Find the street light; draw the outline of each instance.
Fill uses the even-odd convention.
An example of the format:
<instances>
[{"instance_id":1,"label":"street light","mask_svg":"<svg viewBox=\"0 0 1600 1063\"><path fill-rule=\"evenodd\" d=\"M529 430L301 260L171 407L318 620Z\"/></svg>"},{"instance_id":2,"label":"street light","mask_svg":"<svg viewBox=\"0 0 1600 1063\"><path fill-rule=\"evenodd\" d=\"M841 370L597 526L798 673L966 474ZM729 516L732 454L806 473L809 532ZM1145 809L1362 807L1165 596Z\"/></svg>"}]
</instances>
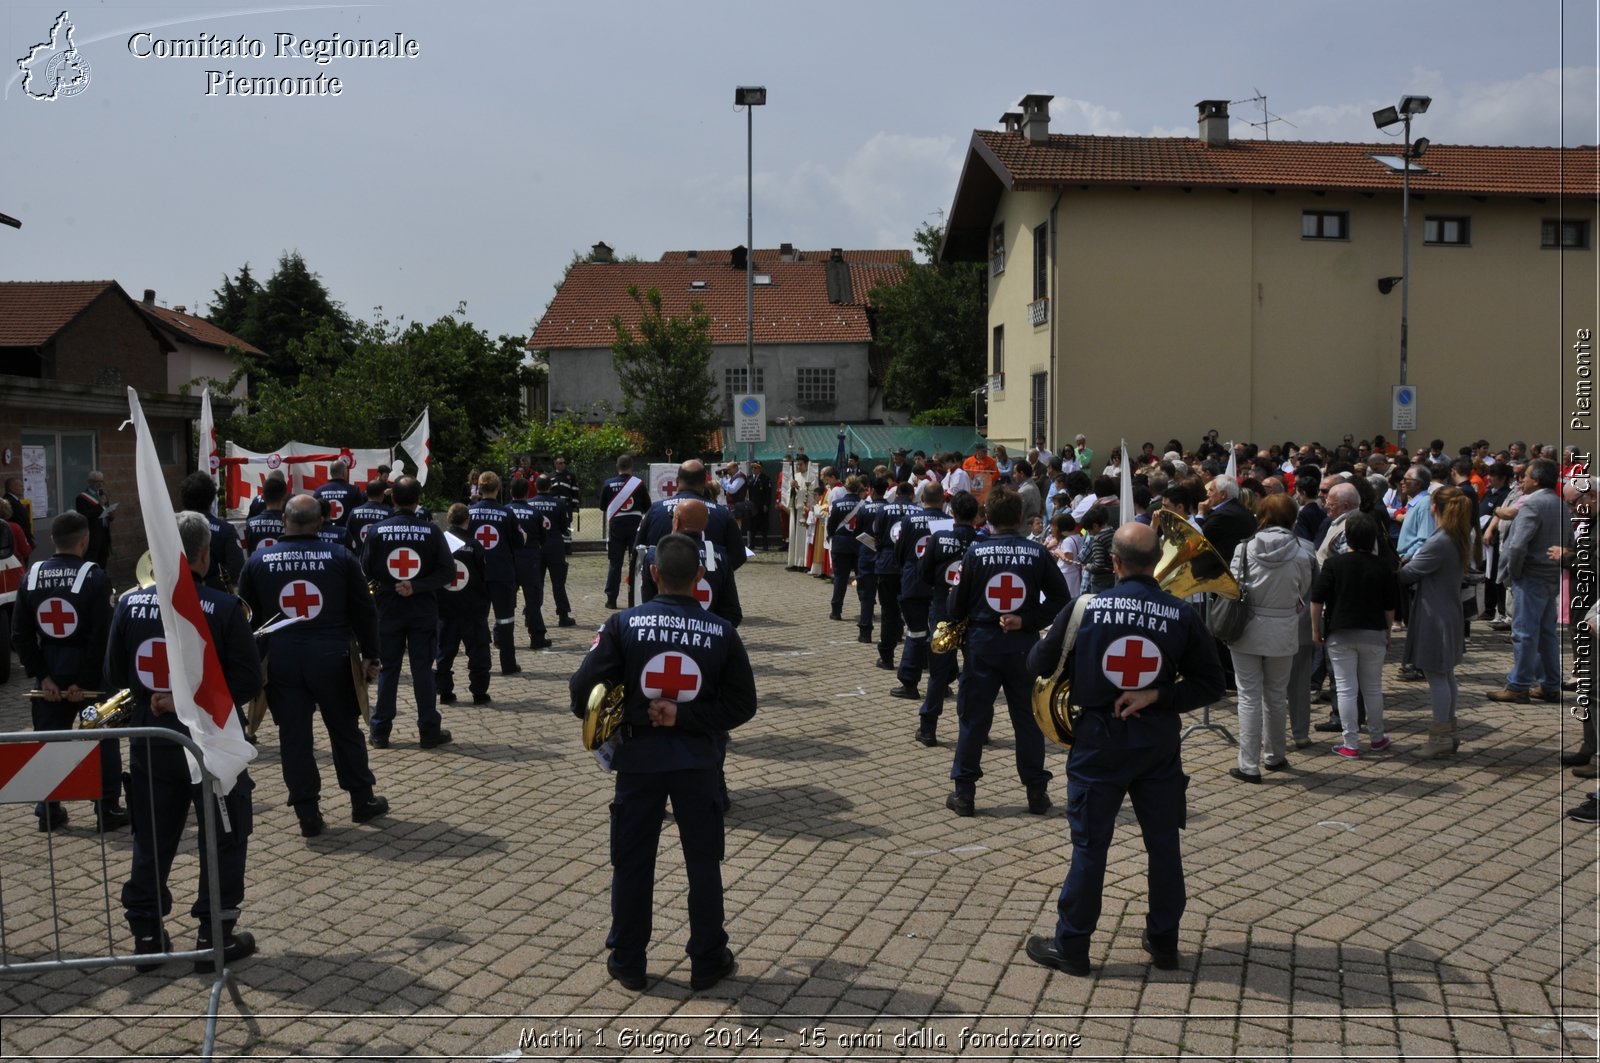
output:
<instances>
[{"instance_id":1,"label":"street light","mask_svg":"<svg viewBox=\"0 0 1600 1063\"><path fill-rule=\"evenodd\" d=\"M1408 372L1408 311L1410 274L1409 265L1409 178L1414 160L1421 157L1429 143L1425 137L1413 145L1411 138L1411 120L1413 116L1425 113L1431 104L1431 97L1409 95L1402 97L1398 107L1386 107L1372 113L1375 125L1382 130L1398 123L1403 123L1405 149L1402 158L1403 189L1402 208L1402 274L1400 280L1402 295L1400 337L1400 385L1406 385ZM1397 444L1403 452L1406 445L1406 430L1397 428Z\"/></svg>"},{"instance_id":2,"label":"street light","mask_svg":"<svg viewBox=\"0 0 1600 1063\"><path fill-rule=\"evenodd\" d=\"M763 86L741 86L736 88L735 104L746 108L747 116L747 235L746 250L747 312L747 352L746 393L754 393L753 288L754 269L753 216L753 108L766 105L767 89ZM752 469L755 458L755 442L748 443L747 458L747 472Z\"/></svg>"}]
</instances>

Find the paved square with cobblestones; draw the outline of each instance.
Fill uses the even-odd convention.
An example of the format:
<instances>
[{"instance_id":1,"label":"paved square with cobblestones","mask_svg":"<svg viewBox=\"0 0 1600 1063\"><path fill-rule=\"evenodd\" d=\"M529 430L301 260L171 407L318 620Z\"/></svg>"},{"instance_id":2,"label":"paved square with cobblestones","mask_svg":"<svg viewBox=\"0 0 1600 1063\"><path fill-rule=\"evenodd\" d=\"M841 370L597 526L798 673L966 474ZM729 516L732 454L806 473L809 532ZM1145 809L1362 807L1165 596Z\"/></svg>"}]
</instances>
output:
<instances>
[{"instance_id":1,"label":"paved square with cobblestones","mask_svg":"<svg viewBox=\"0 0 1600 1063\"><path fill-rule=\"evenodd\" d=\"M1032 817L1011 766L1012 736L1000 712L972 820L945 811L954 726L952 701L939 749L913 743L915 705L886 697L893 680L849 623L828 622L826 584L785 570L775 552L755 558L739 575L761 712L733 737L724 881L738 974L706 994L689 991L683 866L671 824L664 830L648 990L629 994L606 977L604 941L609 922L608 778L581 748L565 684L603 616L601 555L574 556L570 586L579 628L551 630L553 650L520 653L524 674L493 679L491 706L444 708L454 744L423 752L404 703L390 748L370 755L393 814L365 826L351 823L318 727L328 834L303 840L286 804L271 723L263 729L244 920L262 948L236 968L245 1011L223 997L218 1054L249 1057L517 1059L619 1056L815 1058L1595 1058L1597 1050L1597 830L1563 818L1585 791L1556 758L1579 743L1578 725L1557 706L1487 703L1509 664L1509 637L1476 624L1461 675L1462 751L1444 762L1417 759L1427 731L1426 686L1387 679L1391 750L1346 763L1320 742L1257 787L1230 780L1235 750L1217 733L1197 732L1184 743L1190 780L1182 970L1154 972L1140 947L1146 862L1130 809L1120 815L1089 979L1047 971L1021 955L1026 936L1050 930L1068 857L1063 751L1051 748L1053 814ZM0 1046L6 1056L122 1058L192 1054L200 1044L209 981L175 962L150 975L123 969L0 978ZM26 805L0 807L5 947L12 961L49 955L48 861L53 859L68 951L88 955L108 940L101 848L80 802L48 846ZM124 830L107 844L111 931L118 951L130 948L117 899L131 840ZM174 872L175 938L190 941L194 867L192 833ZM25 730L28 714L15 676L0 711L0 728ZM1231 700L1212 712L1237 732Z\"/></svg>"}]
</instances>

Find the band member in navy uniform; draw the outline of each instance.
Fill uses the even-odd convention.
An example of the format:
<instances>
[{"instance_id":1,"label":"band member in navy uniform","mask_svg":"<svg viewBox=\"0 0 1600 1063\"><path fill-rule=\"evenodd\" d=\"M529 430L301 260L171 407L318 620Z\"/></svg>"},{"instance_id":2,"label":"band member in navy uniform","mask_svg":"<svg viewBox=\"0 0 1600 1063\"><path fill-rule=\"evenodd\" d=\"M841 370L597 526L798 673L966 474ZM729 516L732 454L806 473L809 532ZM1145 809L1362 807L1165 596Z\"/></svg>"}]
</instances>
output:
<instances>
[{"instance_id":1,"label":"band member in navy uniform","mask_svg":"<svg viewBox=\"0 0 1600 1063\"><path fill-rule=\"evenodd\" d=\"M943 510L945 496L941 484L928 481L921 490L921 507L901 520L892 531L896 561L901 573L899 602L905 625L904 645L897 673L899 684L890 691L891 696L921 702L922 696L917 687L926 663L930 630L928 622L929 602L935 590L921 579L919 567L930 533L953 523Z\"/></svg>"},{"instance_id":2,"label":"band member in navy uniform","mask_svg":"<svg viewBox=\"0 0 1600 1063\"><path fill-rule=\"evenodd\" d=\"M420 747L428 750L452 741L450 732L442 728L436 701L435 668L437 662L439 609L433 592L450 584L457 572L444 531L414 512L422 490L415 477L402 475L391 485L397 514L368 527L362 565L367 582L376 585L380 667L370 725L371 743L375 748L387 748L394 721L402 656L408 655L417 709Z\"/></svg>"},{"instance_id":3,"label":"band member in navy uniform","mask_svg":"<svg viewBox=\"0 0 1600 1063\"><path fill-rule=\"evenodd\" d=\"M724 548L734 570L741 568L746 559L741 533L727 509L709 500L707 493L708 478L705 464L696 458L681 463L677 474L675 495L652 503L641 521L634 545L635 549L652 546L671 529L673 510L682 497L695 497L707 502L708 512L706 538Z\"/></svg>"},{"instance_id":4,"label":"band member in navy uniform","mask_svg":"<svg viewBox=\"0 0 1600 1063\"><path fill-rule=\"evenodd\" d=\"M833 584L830 612L830 619L842 620L843 600L856 566L860 545L856 539L857 511L861 504L861 483L859 477L852 476L845 481L844 494L829 509L826 526L829 547L832 556Z\"/></svg>"},{"instance_id":5,"label":"band member in navy uniform","mask_svg":"<svg viewBox=\"0 0 1600 1063\"><path fill-rule=\"evenodd\" d=\"M570 682L572 711L581 718L593 686L622 683L624 695L620 744L614 750L615 794L611 809L612 913L607 970L624 988L639 992L647 986L646 954L651 935L656 854L667 798L671 799L687 870L691 990L708 990L737 968L725 931L720 863L724 849L723 813L718 798L717 735L747 722L756 712L756 687L746 650L731 624L702 609L691 593L701 573L700 552L689 538L670 534L657 542L654 578L663 592L649 603L609 616Z\"/></svg>"},{"instance_id":6,"label":"band member in navy uniform","mask_svg":"<svg viewBox=\"0 0 1600 1063\"><path fill-rule=\"evenodd\" d=\"M288 499L287 483L282 477L269 474L263 485L261 496L263 509L246 520L244 536L245 542L244 548L247 555L252 555L262 548L273 545L284 536L284 509Z\"/></svg>"},{"instance_id":7,"label":"band member in navy uniform","mask_svg":"<svg viewBox=\"0 0 1600 1063\"><path fill-rule=\"evenodd\" d=\"M289 799L305 837L320 835L326 828L319 806L321 779L312 745L312 715L319 711L328 733L338 785L350 795L353 821L361 824L388 812L388 801L374 794L375 779L368 765L350 659L352 636L357 643L366 678L376 678L379 666L376 610L358 559L347 550L317 539L321 505L311 495L296 495L284 507L285 534L278 542L250 554L237 593L251 609L255 627L279 617L296 621L267 636L269 669L267 687L268 707L279 730L281 764Z\"/></svg>"},{"instance_id":8,"label":"band member in navy uniform","mask_svg":"<svg viewBox=\"0 0 1600 1063\"><path fill-rule=\"evenodd\" d=\"M521 669L516 660L515 631L515 605L517 584L513 551L526 541L513 514L499 502L501 483L499 475L486 469L478 477L479 500L469 506L469 527L474 538L484 549L488 588L495 618L494 642L499 652L501 675L520 674Z\"/></svg>"},{"instance_id":9,"label":"band member in navy uniform","mask_svg":"<svg viewBox=\"0 0 1600 1063\"><path fill-rule=\"evenodd\" d=\"M919 577L934 590L928 609L928 622L930 631L949 618L948 593L959 585L962 561L968 548L975 540L979 506L975 496L965 491L956 494L949 502L954 524L930 535L926 549L919 565ZM958 654L965 651L958 649L947 653L930 653L929 658L927 691L919 711L919 725L915 737L920 744L930 747L937 746L937 726L946 697L958 675Z\"/></svg>"},{"instance_id":10,"label":"band member in navy uniform","mask_svg":"<svg viewBox=\"0 0 1600 1063\"><path fill-rule=\"evenodd\" d=\"M29 699L34 731L70 730L78 713L92 701L83 692L103 689L103 666L112 613L110 583L101 566L85 560L90 541L88 519L74 510L59 514L50 526L55 555L31 565L18 590L14 611L12 642L23 670L43 696ZM127 825L129 817L119 805L122 783L119 744L115 740L99 742L102 798L93 802L98 830L103 832ZM58 801L37 804L40 831L50 831L67 824L67 813Z\"/></svg>"},{"instance_id":11,"label":"band member in navy uniform","mask_svg":"<svg viewBox=\"0 0 1600 1063\"><path fill-rule=\"evenodd\" d=\"M1124 795L1131 796L1148 857L1147 890L1150 906L1142 942L1156 967L1168 971L1179 967L1178 934L1186 899L1178 832L1186 823L1186 776L1181 765L1180 714L1210 703L1224 695L1224 674L1211 636L1192 606L1160 590L1152 575L1161 557L1159 537L1150 526L1129 522L1116 530L1111 558L1119 583L1086 603L1069 662L1072 702L1082 707L1068 759L1068 811L1073 847L1071 864L1058 900L1058 921L1054 935L1030 937L1025 952L1034 961L1079 976L1090 974L1089 941L1100 916L1107 855ZM1071 608L1058 615L1047 638L1038 643L1027 660L1029 676L1052 676L1059 662Z\"/></svg>"},{"instance_id":12,"label":"band member in navy uniform","mask_svg":"<svg viewBox=\"0 0 1600 1063\"><path fill-rule=\"evenodd\" d=\"M988 522L995 534L970 546L962 560L958 586L948 594L951 621L969 620L966 663L956 702L960 729L951 772L956 787L945 805L959 816L975 815L975 787L982 774L980 759L993 720L996 698L1003 688L1014 731L1017 771L1027 793L1028 812L1043 816L1051 806L1047 788L1052 775L1044 766L1044 739L1031 711L1032 682L1024 669L1027 652L1038 640L1038 633L1070 601L1070 594L1059 568L1044 547L1021 534L1022 501L1013 489L1003 487L990 490L987 503Z\"/></svg>"},{"instance_id":13,"label":"band member in navy uniform","mask_svg":"<svg viewBox=\"0 0 1600 1063\"><path fill-rule=\"evenodd\" d=\"M359 547L352 542L346 527L330 522L335 503L333 499L319 497L318 501L322 520L317 531L317 537L324 541L344 548L359 556Z\"/></svg>"},{"instance_id":14,"label":"band member in navy uniform","mask_svg":"<svg viewBox=\"0 0 1600 1063\"><path fill-rule=\"evenodd\" d=\"M171 942L161 926L173 907L168 880L192 804L200 831L214 809L205 805L200 785L191 783L187 760L180 744L136 739L130 743L131 792L140 796L129 803L133 822L132 867L120 896L135 943L135 955L169 951ZM134 702L128 726L167 728L185 736L191 733L175 714L158 591L152 586L130 591L118 604L112 623L105 666L108 685L130 690ZM205 512L190 510L177 515L179 535L233 704L246 705L262 690L262 676L258 652L242 607L233 595L202 584L213 534ZM248 840L253 828L252 778L242 770L229 793L221 798L225 813L215 824L224 955L230 964L255 952L255 940L249 932L234 933L244 892ZM199 922L197 949L210 949L213 945L208 862L201 854L197 895L190 912ZM195 963L196 972L211 972L214 961L207 957ZM159 962L137 965L139 971L155 970Z\"/></svg>"},{"instance_id":15,"label":"band member in navy uniform","mask_svg":"<svg viewBox=\"0 0 1600 1063\"><path fill-rule=\"evenodd\" d=\"M859 611L858 622L858 642L872 644L873 618L877 595L876 542L872 535L885 500L888 483L884 477L875 477L870 483L870 491L858 507L855 521L858 534L867 536L870 542L858 540L858 550L855 578Z\"/></svg>"},{"instance_id":16,"label":"band member in navy uniform","mask_svg":"<svg viewBox=\"0 0 1600 1063\"><path fill-rule=\"evenodd\" d=\"M365 539L365 529L370 525L393 515L394 507L385 499L391 486L386 479L376 479L367 483L364 502L350 511L347 517L346 526L350 536L350 548L358 552L362 549Z\"/></svg>"},{"instance_id":17,"label":"band member in navy uniform","mask_svg":"<svg viewBox=\"0 0 1600 1063\"><path fill-rule=\"evenodd\" d=\"M326 500L329 504L329 510L324 521L324 526L335 525L342 529L346 528L350 513L365 502L365 492L348 482L348 467L342 459L335 459L328 467L329 480L317 487L312 493L320 500ZM359 550L360 544L352 541L351 548Z\"/></svg>"},{"instance_id":18,"label":"band member in navy uniform","mask_svg":"<svg viewBox=\"0 0 1600 1063\"><path fill-rule=\"evenodd\" d=\"M557 627L576 627L567 592L568 563L564 543L570 540L572 511L566 498L553 492L548 476L541 475L536 482L537 494L528 499L528 504L545 519L546 538L543 556L544 570L558 617ZM536 607L542 613L542 591Z\"/></svg>"},{"instance_id":19,"label":"band member in navy uniform","mask_svg":"<svg viewBox=\"0 0 1600 1063\"><path fill-rule=\"evenodd\" d=\"M489 693L491 660L488 621L490 607L482 546L470 535L468 505L456 502L449 507L447 541L451 547L454 572L452 580L435 593L439 610L438 655L435 674L439 703L455 704L453 668L458 649L464 645L467 655L468 687L474 704L486 704L492 700Z\"/></svg>"},{"instance_id":20,"label":"band member in navy uniform","mask_svg":"<svg viewBox=\"0 0 1600 1063\"><path fill-rule=\"evenodd\" d=\"M552 551L560 554L564 548L562 541L550 528L548 518L529 501L529 481L519 476L511 480L511 501L506 504L523 534L523 542L513 545L513 565L523 602L523 617L533 651L553 646L542 613L547 555Z\"/></svg>"},{"instance_id":21,"label":"band member in navy uniform","mask_svg":"<svg viewBox=\"0 0 1600 1063\"><path fill-rule=\"evenodd\" d=\"M238 535L232 524L213 513L217 492L215 481L208 472L198 471L187 476L180 486L180 498L185 509L206 515L211 531L211 540L208 551L209 567L202 577L205 585L214 589L231 592L243 567L244 553L240 546Z\"/></svg>"},{"instance_id":22,"label":"band member in navy uniform","mask_svg":"<svg viewBox=\"0 0 1600 1063\"><path fill-rule=\"evenodd\" d=\"M700 499L688 497L674 511L673 533L686 535L702 549L702 574L691 593L702 607L724 619L737 628L743 620L742 606L738 594L736 577L725 551L720 545L705 540L704 533L708 520L709 507ZM651 601L660 591L650 574L655 555L653 547L646 551L640 589L641 603Z\"/></svg>"},{"instance_id":23,"label":"band member in navy uniform","mask_svg":"<svg viewBox=\"0 0 1600 1063\"><path fill-rule=\"evenodd\" d=\"M906 481L895 486L893 497L878 508L870 530L877 543L874 557L875 579L880 620L877 667L893 671L895 651L905 633L900 603L901 571L896 561L896 531L902 519L921 508L914 503L912 485Z\"/></svg>"},{"instance_id":24,"label":"band member in navy uniform","mask_svg":"<svg viewBox=\"0 0 1600 1063\"><path fill-rule=\"evenodd\" d=\"M287 484L285 473L280 469L273 469L268 472L263 479L262 487L252 498L247 508L246 519L259 515L266 507L266 482L274 480ZM250 548L247 544L245 548L246 553L250 553ZM289 496L285 490L285 499Z\"/></svg>"},{"instance_id":25,"label":"band member in navy uniform","mask_svg":"<svg viewBox=\"0 0 1600 1063\"><path fill-rule=\"evenodd\" d=\"M607 573L604 589L607 609L617 609L622 577L622 566L637 532L648 498L643 481L633 474L634 455L624 453L616 460L617 475L606 480L601 487L599 501L607 531Z\"/></svg>"}]
</instances>

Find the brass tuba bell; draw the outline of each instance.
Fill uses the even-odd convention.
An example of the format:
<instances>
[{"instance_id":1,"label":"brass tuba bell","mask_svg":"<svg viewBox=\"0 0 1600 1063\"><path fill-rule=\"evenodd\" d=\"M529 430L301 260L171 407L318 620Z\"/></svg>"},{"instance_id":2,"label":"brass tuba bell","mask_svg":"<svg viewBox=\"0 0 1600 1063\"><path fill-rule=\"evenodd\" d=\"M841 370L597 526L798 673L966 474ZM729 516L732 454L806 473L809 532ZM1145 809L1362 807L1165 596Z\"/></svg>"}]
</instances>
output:
<instances>
[{"instance_id":1,"label":"brass tuba bell","mask_svg":"<svg viewBox=\"0 0 1600 1063\"><path fill-rule=\"evenodd\" d=\"M1070 680L1064 669L1060 678L1044 677L1034 679L1031 701L1034 718L1045 738L1060 746L1070 748L1074 740L1075 725L1081 715L1082 709L1070 704Z\"/></svg>"},{"instance_id":2,"label":"brass tuba bell","mask_svg":"<svg viewBox=\"0 0 1600 1063\"><path fill-rule=\"evenodd\" d=\"M123 689L102 701L88 706L81 710L74 722L74 729L102 729L124 726L130 718L133 705L133 698L130 689Z\"/></svg>"},{"instance_id":3,"label":"brass tuba bell","mask_svg":"<svg viewBox=\"0 0 1600 1063\"><path fill-rule=\"evenodd\" d=\"M944 619L936 624L930 640L930 648L932 652L942 654L953 652L964 645L970 624L968 618L953 622Z\"/></svg>"},{"instance_id":4,"label":"brass tuba bell","mask_svg":"<svg viewBox=\"0 0 1600 1063\"><path fill-rule=\"evenodd\" d=\"M590 691L583 723L582 742L584 750L592 751L597 749L607 741L622 722L622 707L624 699L624 687L621 683L614 684L598 683Z\"/></svg>"}]
</instances>

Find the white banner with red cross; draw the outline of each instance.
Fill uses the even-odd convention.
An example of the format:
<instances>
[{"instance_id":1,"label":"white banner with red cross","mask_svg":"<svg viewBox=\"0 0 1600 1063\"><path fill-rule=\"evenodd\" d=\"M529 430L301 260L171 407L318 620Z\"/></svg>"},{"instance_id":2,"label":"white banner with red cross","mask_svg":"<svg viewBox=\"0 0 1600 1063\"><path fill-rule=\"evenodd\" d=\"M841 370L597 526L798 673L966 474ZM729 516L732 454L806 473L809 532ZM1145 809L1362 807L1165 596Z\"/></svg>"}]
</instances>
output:
<instances>
[{"instance_id":1,"label":"white banner with red cross","mask_svg":"<svg viewBox=\"0 0 1600 1063\"><path fill-rule=\"evenodd\" d=\"M261 489L269 472L280 469L285 475L291 494L308 493L330 480L329 469L336 462L343 462L348 466L347 480L359 488L378 476L378 465L393 464L392 476L399 475L400 465L391 461L390 451L380 448L344 448L291 441L271 452L249 451L231 442L226 445L226 456L220 459L225 482L224 499L228 517L242 517L251 501Z\"/></svg>"},{"instance_id":2,"label":"white banner with red cross","mask_svg":"<svg viewBox=\"0 0 1600 1063\"><path fill-rule=\"evenodd\" d=\"M98 742L23 742L0 744L0 803L30 803L84 799L97 800L103 796Z\"/></svg>"}]
</instances>

